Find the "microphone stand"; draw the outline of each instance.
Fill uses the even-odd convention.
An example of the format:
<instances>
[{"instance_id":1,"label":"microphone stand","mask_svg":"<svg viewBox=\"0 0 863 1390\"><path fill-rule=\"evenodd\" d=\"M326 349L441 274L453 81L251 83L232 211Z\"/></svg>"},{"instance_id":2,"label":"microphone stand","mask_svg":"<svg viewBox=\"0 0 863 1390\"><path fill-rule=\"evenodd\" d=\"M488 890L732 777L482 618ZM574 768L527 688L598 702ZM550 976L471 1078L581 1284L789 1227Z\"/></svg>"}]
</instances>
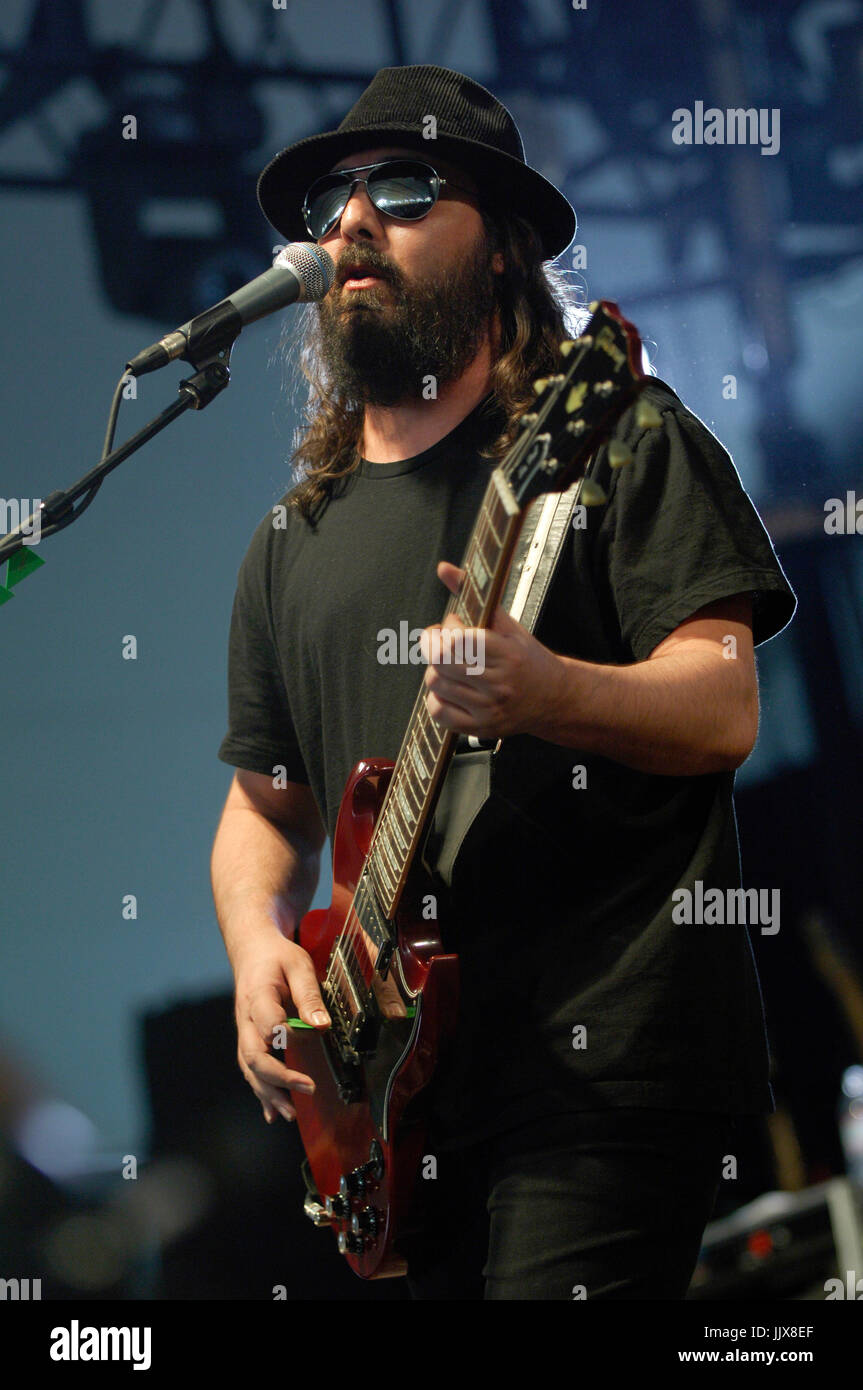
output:
<instances>
[{"instance_id":1,"label":"microphone stand","mask_svg":"<svg viewBox=\"0 0 863 1390\"><path fill-rule=\"evenodd\" d=\"M178 388L180 398L165 409L121 446L111 452L104 452L100 462L69 489L53 491L41 504L40 508L0 541L0 566L9 559L6 585L0 584L0 606L13 597L12 587L45 562L28 548L28 553L15 559L26 543L26 535L38 515L48 524L40 527L40 539L68 526L86 509L105 476L188 409L203 410L230 382L229 362L232 342L215 354L197 361L190 353L189 360L196 370L192 376L180 381ZM110 449L116 412L113 406L105 448ZM118 405L120 389L130 375L127 370L118 386L115 399ZM83 494L90 494L77 510L73 504Z\"/></svg>"}]
</instances>

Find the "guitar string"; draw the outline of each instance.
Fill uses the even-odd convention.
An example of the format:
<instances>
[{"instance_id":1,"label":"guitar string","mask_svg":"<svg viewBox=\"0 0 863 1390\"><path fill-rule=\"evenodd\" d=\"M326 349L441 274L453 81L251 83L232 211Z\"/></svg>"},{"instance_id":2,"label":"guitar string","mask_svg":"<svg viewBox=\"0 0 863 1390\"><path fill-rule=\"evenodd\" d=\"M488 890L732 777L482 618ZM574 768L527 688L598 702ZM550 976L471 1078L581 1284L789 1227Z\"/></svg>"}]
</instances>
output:
<instances>
[{"instance_id":1,"label":"guitar string","mask_svg":"<svg viewBox=\"0 0 863 1390\"><path fill-rule=\"evenodd\" d=\"M398 863L395 887L401 882L407 860L394 844L389 824L391 819L398 825L399 792L409 802L417 802L417 810L412 812L415 825L421 818L420 814L435 772L444 742L444 733L438 725L431 726L422 687L415 705L414 716L409 725L404 749L390 783L392 789L383 806L370 855L377 849L378 841L388 843ZM422 779L424 785L416 792L411 758L407 755L418 747L417 731L425 738L432 759L430 772ZM472 542L468 549L466 561L481 542L481 533L486 529L488 520L484 503ZM467 597L461 593L451 596L452 603L446 612L454 612ZM416 837L416 829L406 823L408 850ZM417 755L424 766L427 762L420 751ZM473 616L467 611L464 615L470 620Z\"/></svg>"}]
</instances>

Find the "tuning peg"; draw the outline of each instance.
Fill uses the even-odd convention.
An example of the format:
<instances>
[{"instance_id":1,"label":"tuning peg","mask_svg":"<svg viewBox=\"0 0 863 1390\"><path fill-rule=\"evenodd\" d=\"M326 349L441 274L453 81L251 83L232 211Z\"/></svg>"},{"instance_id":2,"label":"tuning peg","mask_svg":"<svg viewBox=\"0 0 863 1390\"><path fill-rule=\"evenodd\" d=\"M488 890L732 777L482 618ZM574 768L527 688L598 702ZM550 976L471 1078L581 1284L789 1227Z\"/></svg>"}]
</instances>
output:
<instances>
[{"instance_id":1,"label":"tuning peg","mask_svg":"<svg viewBox=\"0 0 863 1390\"><path fill-rule=\"evenodd\" d=\"M548 384L548 378L540 377L533 381L533 388L536 394L539 394L545 390Z\"/></svg>"},{"instance_id":2,"label":"tuning peg","mask_svg":"<svg viewBox=\"0 0 863 1390\"><path fill-rule=\"evenodd\" d=\"M637 403L635 420L637 428L643 429L661 427L663 422L660 413L646 400L640 398Z\"/></svg>"},{"instance_id":3,"label":"tuning peg","mask_svg":"<svg viewBox=\"0 0 863 1390\"><path fill-rule=\"evenodd\" d=\"M625 466L633 461L633 456L631 452L622 440L614 439L609 443L608 452L608 459L609 463L612 468L617 468Z\"/></svg>"},{"instance_id":4,"label":"tuning peg","mask_svg":"<svg viewBox=\"0 0 863 1390\"><path fill-rule=\"evenodd\" d=\"M560 354L565 357L569 355L573 348L590 348L593 344L593 337L590 335L582 335L577 338L562 341L559 345Z\"/></svg>"},{"instance_id":5,"label":"tuning peg","mask_svg":"<svg viewBox=\"0 0 863 1390\"><path fill-rule=\"evenodd\" d=\"M567 414L571 414L582 406L587 392L587 382L579 382L572 387L568 393L565 403L565 410Z\"/></svg>"},{"instance_id":6,"label":"tuning peg","mask_svg":"<svg viewBox=\"0 0 863 1390\"><path fill-rule=\"evenodd\" d=\"M587 506L600 505L608 501L606 493L600 485L590 478L583 478L579 495L579 501Z\"/></svg>"}]
</instances>

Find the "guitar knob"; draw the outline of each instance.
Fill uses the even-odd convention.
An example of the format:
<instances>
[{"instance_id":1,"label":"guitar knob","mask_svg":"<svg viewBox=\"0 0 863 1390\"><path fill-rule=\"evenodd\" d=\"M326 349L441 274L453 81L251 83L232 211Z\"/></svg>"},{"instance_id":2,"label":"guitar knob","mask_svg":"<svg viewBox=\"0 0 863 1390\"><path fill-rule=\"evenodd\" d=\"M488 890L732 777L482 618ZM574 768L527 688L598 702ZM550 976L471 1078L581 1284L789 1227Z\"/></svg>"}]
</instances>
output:
<instances>
[{"instance_id":1,"label":"guitar knob","mask_svg":"<svg viewBox=\"0 0 863 1390\"><path fill-rule=\"evenodd\" d=\"M350 1204L348 1199L340 1194L335 1196L326 1196L324 1204L326 1213L329 1218L346 1218L350 1216Z\"/></svg>"},{"instance_id":2,"label":"guitar knob","mask_svg":"<svg viewBox=\"0 0 863 1390\"><path fill-rule=\"evenodd\" d=\"M373 1237L377 1234L378 1224L378 1216L376 1210L371 1207L366 1207L360 1211L353 1214L351 1218L351 1230L356 1235L366 1234Z\"/></svg>"},{"instance_id":3,"label":"guitar knob","mask_svg":"<svg viewBox=\"0 0 863 1390\"><path fill-rule=\"evenodd\" d=\"M357 1168L348 1173L341 1176L339 1184L339 1191L342 1198L346 1200L352 1196L359 1195L365 1190L365 1174L363 1168Z\"/></svg>"},{"instance_id":4,"label":"guitar knob","mask_svg":"<svg viewBox=\"0 0 863 1390\"><path fill-rule=\"evenodd\" d=\"M346 1199L352 1196L363 1195L369 1186L378 1183L382 1177L384 1172L383 1154L380 1146L376 1141L372 1141L370 1148L370 1158L366 1163L355 1168L350 1173L341 1175L339 1186L340 1195Z\"/></svg>"},{"instance_id":5,"label":"guitar knob","mask_svg":"<svg viewBox=\"0 0 863 1390\"><path fill-rule=\"evenodd\" d=\"M365 1242L362 1236L340 1232L337 1239L338 1248L340 1253L362 1254L365 1247Z\"/></svg>"}]
</instances>

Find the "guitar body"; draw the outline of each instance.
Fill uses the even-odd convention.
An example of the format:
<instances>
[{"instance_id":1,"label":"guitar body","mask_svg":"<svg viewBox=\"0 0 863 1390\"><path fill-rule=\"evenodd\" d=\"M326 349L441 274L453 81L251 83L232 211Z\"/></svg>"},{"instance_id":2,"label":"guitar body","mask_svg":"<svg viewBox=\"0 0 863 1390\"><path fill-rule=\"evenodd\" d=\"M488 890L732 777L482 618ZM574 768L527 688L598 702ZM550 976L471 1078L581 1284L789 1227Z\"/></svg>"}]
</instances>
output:
<instances>
[{"instance_id":1,"label":"guitar body","mask_svg":"<svg viewBox=\"0 0 863 1390\"><path fill-rule=\"evenodd\" d=\"M397 944L387 976L405 1005L408 1017L380 1018L373 1055L362 1055L359 1094L350 1100L340 1088L338 1062L327 1031L291 1027L283 1055L288 1066L311 1076L317 1089L312 1097L296 1089L290 1093L308 1162L321 1202L331 1198L328 1214L319 1211L319 1224L330 1224L350 1265L360 1277L371 1278L404 1275L408 1264L397 1248L399 1237L411 1229L411 1215L425 1141L422 1094L432 1078L442 1046L454 1030L458 998L458 957L444 953L434 920L426 921L406 903L396 916ZM395 764L387 759L358 762L348 781L339 812L333 847L333 896L330 908L308 912L299 925L299 942L312 958L319 981L324 979L333 944L345 927L368 852L375 823Z\"/></svg>"}]
</instances>

